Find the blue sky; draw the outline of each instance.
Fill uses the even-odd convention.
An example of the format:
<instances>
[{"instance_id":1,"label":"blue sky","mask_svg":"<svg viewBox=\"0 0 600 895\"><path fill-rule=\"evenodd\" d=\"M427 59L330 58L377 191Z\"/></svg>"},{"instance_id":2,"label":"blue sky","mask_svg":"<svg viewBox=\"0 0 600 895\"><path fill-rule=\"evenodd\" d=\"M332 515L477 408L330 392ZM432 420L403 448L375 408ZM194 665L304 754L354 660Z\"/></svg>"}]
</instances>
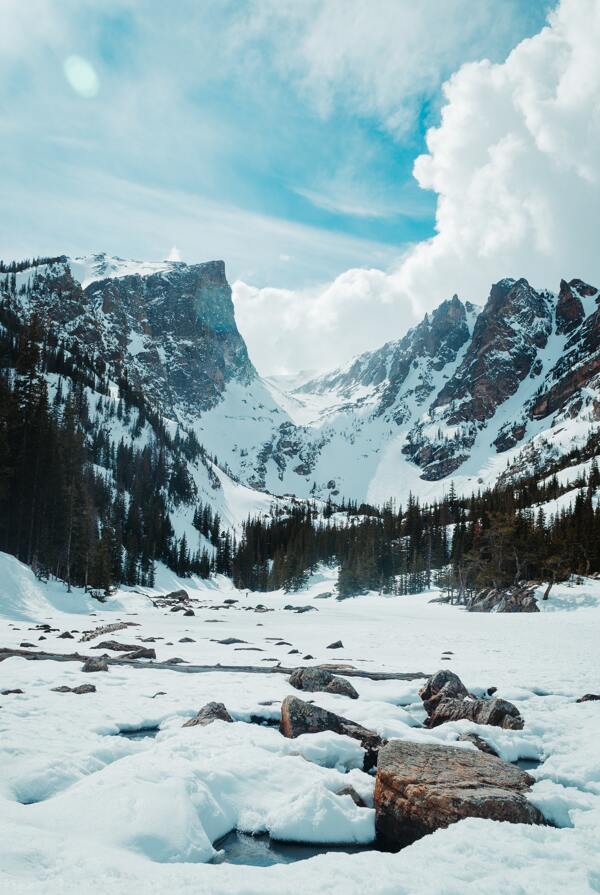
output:
<instances>
[{"instance_id":1,"label":"blue sky","mask_svg":"<svg viewBox=\"0 0 600 895\"><path fill-rule=\"evenodd\" d=\"M409 246L434 234L436 193L420 189L412 175L413 160L424 150L425 129L439 122L443 82L463 63L487 58L500 62L520 40L540 30L551 4L538 0L450 0L446 3L379 0L368 3L355 0L276 0L162 3L155 0L4 0L0 64L0 256L5 258L51 252L83 253L103 250L123 256L161 258L176 245L185 261L224 256L231 279L239 277L256 286L307 287L355 266L390 268ZM73 75L72 56L82 61L83 72ZM91 68L92 87L85 80L87 64Z\"/></svg>"}]
</instances>

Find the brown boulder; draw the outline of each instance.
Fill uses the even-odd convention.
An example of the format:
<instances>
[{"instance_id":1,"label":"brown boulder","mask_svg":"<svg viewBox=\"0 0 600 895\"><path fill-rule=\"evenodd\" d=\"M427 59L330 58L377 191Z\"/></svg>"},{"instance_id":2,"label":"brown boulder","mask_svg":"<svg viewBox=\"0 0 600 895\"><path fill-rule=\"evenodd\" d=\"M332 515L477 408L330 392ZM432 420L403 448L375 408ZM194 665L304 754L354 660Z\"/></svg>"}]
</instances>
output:
<instances>
[{"instance_id":1,"label":"brown boulder","mask_svg":"<svg viewBox=\"0 0 600 895\"><path fill-rule=\"evenodd\" d=\"M463 699L469 695L466 688L458 676L453 672L444 668L431 676L423 687L419 690L419 694L424 704L426 711L430 714L434 707L441 699L450 698Z\"/></svg>"},{"instance_id":2,"label":"brown boulder","mask_svg":"<svg viewBox=\"0 0 600 895\"><path fill-rule=\"evenodd\" d=\"M470 695L459 677L451 671L444 669L431 676L419 692L428 716L424 723L425 727L432 728L450 721L468 720L475 723L492 725L508 729L523 729L524 721L515 705L505 700L497 698L489 699L478 699Z\"/></svg>"},{"instance_id":3,"label":"brown boulder","mask_svg":"<svg viewBox=\"0 0 600 895\"><path fill-rule=\"evenodd\" d=\"M282 701L280 731L284 737L293 738L306 733L315 733L328 730L357 739L365 750L364 770L368 770L376 765L379 748L386 742L376 733L350 720L337 715L311 703L306 702L294 696L288 696Z\"/></svg>"},{"instance_id":4,"label":"brown boulder","mask_svg":"<svg viewBox=\"0 0 600 895\"><path fill-rule=\"evenodd\" d=\"M358 699L359 694L350 682L344 678L333 676L333 680L327 685L324 692L347 696L352 699Z\"/></svg>"},{"instance_id":5,"label":"brown boulder","mask_svg":"<svg viewBox=\"0 0 600 895\"><path fill-rule=\"evenodd\" d=\"M526 799L525 794L534 781L528 774L496 757L479 752L441 745L419 744L394 740L379 751L375 792L376 824L377 834L388 847L398 849L430 833L467 817L475 817L515 823L544 824L543 814Z\"/></svg>"},{"instance_id":6,"label":"brown boulder","mask_svg":"<svg viewBox=\"0 0 600 895\"><path fill-rule=\"evenodd\" d=\"M507 729L521 730L524 725L524 721L516 707L511 703L502 699L451 699L443 699L437 703L429 716L424 723L424 727L433 728L450 721L468 720L480 724L486 724Z\"/></svg>"},{"instance_id":7,"label":"brown boulder","mask_svg":"<svg viewBox=\"0 0 600 895\"><path fill-rule=\"evenodd\" d=\"M325 692L338 694L347 696L354 699L358 698L358 693L349 681L335 676L329 670L322 668L296 668L290 676L289 681L290 685L297 689L309 692Z\"/></svg>"},{"instance_id":8,"label":"brown boulder","mask_svg":"<svg viewBox=\"0 0 600 895\"><path fill-rule=\"evenodd\" d=\"M224 704L216 702L209 702L199 711L197 715L184 723L182 727L206 726L217 720L233 723L233 719L229 714Z\"/></svg>"}]
</instances>

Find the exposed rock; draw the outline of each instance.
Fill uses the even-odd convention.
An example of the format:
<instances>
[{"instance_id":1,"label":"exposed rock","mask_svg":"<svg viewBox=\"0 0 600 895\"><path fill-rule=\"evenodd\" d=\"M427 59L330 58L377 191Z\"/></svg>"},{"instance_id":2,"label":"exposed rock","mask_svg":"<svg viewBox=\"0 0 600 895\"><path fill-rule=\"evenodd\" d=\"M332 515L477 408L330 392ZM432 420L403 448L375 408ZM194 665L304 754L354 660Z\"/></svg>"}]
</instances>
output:
<instances>
[{"instance_id":1,"label":"exposed rock","mask_svg":"<svg viewBox=\"0 0 600 895\"><path fill-rule=\"evenodd\" d=\"M526 799L525 794L534 781L528 774L496 757L480 752L441 745L419 744L394 740L379 751L375 792L376 826L378 835L388 847L398 849L430 833L467 817L475 817L515 823L544 824L543 814Z\"/></svg>"},{"instance_id":2,"label":"exposed rock","mask_svg":"<svg viewBox=\"0 0 600 895\"><path fill-rule=\"evenodd\" d=\"M58 635L58 639L74 639L72 634L68 631L66 631Z\"/></svg>"},{"instance_id":3,"label":"exposed rock","mask_svg":"<svg viewBox=\"0 0 600 895\"><path fill-rule=\"evenodd\" d=\"M425 727L432 728L450 721L467 720L480 724L486 724L507 729L519 730L523 728L524 721L516 707L511 703L505 700L497 698L489 699L476 699L468 698L464 699L442 698L435 706L429 716L424 723Z\"/></svg>"},{"instance_id":4,"label":"exposed rock","mask_svg":"<svg viewBox=\"0 0 600 895\"><path fill-rule=\"evenodd\" d=\"M18 645L22 648L34 648L35 644L32 643L27 641L23 641Z\"/></svg>"},{"instance_id":5,"label":"exposed rock","mask_svg":"<svg viewBox=\"0 0 600 895\"><path fill-rule=\"evenodd\" d=\"M53 691L63 693L70 692L75 694L80 695L93 692L96 692L96 687L92 684L83 684L72 688L65 685L54 688L52 688Z\"/></svg>"},{"instance_id":6,"label":"exposed rock","mask_svg":"<svg viewBox=\"0 0 600 895\"><path fill-rule=\"evenodd\" d=\"M466 688L458 676L454 672L445 669L439 671L430 677L425 684L419 691L419 695L423 702L426 710L429 715L437 703L444 698L452 698L463 699L469 695Z\"/></svg>"},{"instance_id":7,"label":"exposed rock","mask_svg":"<svg viewBox=\"0 0 600 895\"><path fill-rule=\"evenodd\" d=\"M459 677L451 671L444 669L431 676L419 692L428 716L424 723L426 727L431 728L450 721L465 720L502 727L506 729L523 729L524 722L517 708L511 703L502 699L477 699L469 694Z\"/></svg>"},{"instance_id":8,"label":"exposed rock","mask_svg":"<svg viewBox=\"0 0 600 895\"><path fill-rule=\"evenodd\" d=\"M351 785L347 785L334 793L339 796L349 795L352 799L357 807L363 808L368 807L362 798L357 792Z\"/></svg>"},{"instance_id":9,"label":"exposed rock","mask_svg":"<svg viewBox=\"0 0 600 895\"><path fill-rule=\"evenodd\" d=\"M121 657L126 660L151 659L156 659L156 653L153 648L143 647L134 647L133 652L126 653Z\"/></svg>"},{"instance_id":10,"label":"exposed rock","mask_svg":"<svg viewBox=\"0 0 600 895\"><path fill-rule=\"evenodd\" d=\"M582 282L575 279L568 284L565 280L561 280L560 287L556 309L556 330L557 334L567 334L576 329L585 317L585 313L583 305L577 289L577 284Z\"/></svg>"},{"instance_id":11,"label":"exposed rock","mask_svg":"<svg viewBox=\"0 0 600 895\"><path fill-rule=\"evenodd\" d=\"M113 640L108 640L96 644L91 648L98 649L103 649L113 651L129 652L140 648L138 644L126 644Z\"/></svg>"},{"instance_id":12,"label":"exposed rock","mask_svg":"<svg viewBox=\"0 0 600 895\"><path fill-rule=\"evenodd\" d=\"M486 740L474 733L467 733L458 737L459 741L472 743L479 751L498 757L498 754L495 750Z\"/></svg>"},{"instance_id":13,"label":"exposed rock","mask_svg":"<svg viewBox=\"0 0 600 895\"><path fill-rule=\"evenodd\" d=\"M194 610L190 608L190 609L185 610L183 614L187 617L195 616L195 614Z\"/></svg>"},{"instance_id":14,"label":"exposed rock","mask_svg":"<svg viewBox=\"0 0 600 895\"><path fill-rule=\"evenodd\" d=\"M600 701L600 695L596 694L589 693L577 699L577 703L580 703L592 701Z\"/></svg>"},{"instance_id":15,"label":"exposed rock","mask_svg":"<svg viewBox=\"0 0 600 895\"><path fill-rule=\"evenodd\" d=\"M108 672L108 664L106 658L102 657L90 657L84 662L81 670L84 672Z\"/></svg>"},{"instance_id":16,"label":"exposed rock","mask_svg":"<svg viewBox=\"0 0 600 895\"><path fill-rule=\"evenodd\" d=\"M179 643L192 643L196 641L192 638L187 636L182 638L179 641Z\"/></svg>"},{"instance_id":17,"label":"exposed rock","mask_svg":"<svg viewBox=\"0 0 600 895\"><path fill-rule=\"evenodd\" d=\"M23 694L23 690L19 688L14 688L16 689L4 689L0 691L0 695L6 696L7 695L16 695Z\"/></svg>"},{"instance_id":18,"label":"exposed rock","mask_svg":"<svg viewBox=\"0 0 600 895\"><path fill-rule=\"evenodd\" d=\"M493 588L485 589L475 594L467 604L467 610L473 612L508 612L515 613L540 612L535 596L535 587L517 585L512 587L502 588Z\"/></svg>"},{"instance_id":19,"label":"exposed rock","mask_svg":"<svg viewBox=\"0 0 600 895\"><path fill-rule=\"evenodd\" d=\"M184 664L185 662L186 661L182 658L178 657L173 657L166 660L165 660L164 664L171 665L180 664Z\"/></svg>"},{"instance_id":20,"label":"exposed rock","mask_svg":"<svg viewBox=\"0 0 600 895\"><path fill-rule=\"evenodd\" d=\"M336 649L343 648L343 644L341 640L339 640L332 643L327 646L327 649Z\"/></svg>"},{"instance_id":21,"label":"exposed rock","mask_svg":"<svg viewBox=\"0 0 600 895\"><path fill-rule=\"evenodd\" d=\"M226 722L233 722L233 718L229 714L224 704L217 702L208 702L198 713L195 717L190 719L183 724L183 727L206 726L216 720L220 720Z\"/></svg>"},{"instance_id":22,"label":"exposed rock","mask_svg":"<svg viewBox=\"0 0 600 895\"><path fill-rule=\"evenodd\" d=\"M352 699L358 699L359 694L350 682L346 679L334 676L333 680L325 687L325 692L346 696Z\"/></svg>"},{"instance_id":23,"label":"exposed rock","mask_svg":"<svg viewBox=\"0 0 600 895\"><path fill-rule=\"evenodd\" d=\"M216 642L222 645L227 645L240 644L247 643L247 641L237 638L233 637L229 637L221 640L212 640L212 642Z\"/></svg>"},{"instance_id":24,"label":"exposed rock","mask_svg":"<svg viewBox=\"0 0 600 895\"><path fill-rule=\"evenodd\" d=\"M314 733L328 730L357 739L365 750L364 770L368 770L375 766L379 749L385 741L376 733L350 720L337 715L311 703L306 702L294 696L287 696L282 703L280 729L283 736L290 738L294 738L306 733Z\"/></svg>"},{"instance_id":25,"label":"exposed rock","mask_svg":"<svg viewBox=\"0 0 600 895\"><path fill-rule=\"evenodd\" d=\"M297 689L309 692L325 692L348 696L353 699L358 698L358 693L349 681L335 676L328 670L321 668L298 668L290 675L289 683Z\"/></svg>"},{"instance_id":26,"label":"exposed rock","mask_svg":"<svg viewBox=\"0 0 600 895\"><path fill-rule=\"evenodd\" d=\"M313 599L328 599L332 597L332 592L328 591L317 594Z\"/></svg>"}]
</instances>

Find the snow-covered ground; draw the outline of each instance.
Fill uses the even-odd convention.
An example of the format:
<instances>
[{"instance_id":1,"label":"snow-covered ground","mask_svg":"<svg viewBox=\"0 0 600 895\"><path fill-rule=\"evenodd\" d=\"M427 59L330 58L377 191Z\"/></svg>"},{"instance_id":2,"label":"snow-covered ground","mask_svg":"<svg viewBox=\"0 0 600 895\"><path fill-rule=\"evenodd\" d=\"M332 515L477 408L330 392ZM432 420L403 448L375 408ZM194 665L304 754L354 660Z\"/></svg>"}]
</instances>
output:
<instances>
[{"instance_id":1,"label":"snow-covered ground","mask_svg":"<svg viewBox=\"0 0 600 895\"><path fill-rule=\"evenodd\" d=\"M236 592L227 582L180 581L163 569L157 577L157 592L184 586L195 602L193 618L156 607L145 593L121 591L106 604L39 582L17 561L0 553L0 646L18 647L23 641L50 652L98 654L93 645L107 638L132 643L154 636L158 661L177 656L196 665L291 666L324 662L348 663L359 669L429 673L450 666L475 693L494 684L499 695L514 701L525 719L524 731L508 731L461 722L426 731L418 691L421 682L353 680L360 699L317 693L307 697L384 735L424 742L454 742L459 734L472 730L490 741L505 759L540 758L531 798L557 827L530 827L470 819L425 838L396 855L367 851L357 854L326 853L294 864L260 867L208 863L215 855L214 842L234 828L291 841L356 844L373 841L374 811L336 793L349 783L372 805L373 777L362 772L362 750L356 741L329 732L287 740L274 728L250 720L277 721L280 701L294 691L282 673L206 672L111 666L107 673L84 674L79 663L9 658L0 664L0 689L21 689L24 693L0 696L0 883L11 893L135 892L217 893L413 893L422 895L590 893L600 891L600 864L597 846L600 829L600 702L576 703L578 696L600 690L600 582L589 580L578 586L557 586L539 615L469 614L460 609L430 602L431 594L412 597L367 596L342 602L314 597L333 589L334 574L324 571L299 595ZM223 702L236 722L183 728L182 723L210 700ZM81 633L120 620L137 625L81 643ZM98 691L82 695L52 692L55 686L93 683ZM131 740L118 732L159 726L157 737ZM315 610L297 615L285 606L312 605ZM59 630L46 633L34 626L46 623ZM229 637L245 642L226 645L215 642ZM326 648L340 638L342 649ZM68 630L74 639L58 638Z\"/></svg>"}]
</instances>

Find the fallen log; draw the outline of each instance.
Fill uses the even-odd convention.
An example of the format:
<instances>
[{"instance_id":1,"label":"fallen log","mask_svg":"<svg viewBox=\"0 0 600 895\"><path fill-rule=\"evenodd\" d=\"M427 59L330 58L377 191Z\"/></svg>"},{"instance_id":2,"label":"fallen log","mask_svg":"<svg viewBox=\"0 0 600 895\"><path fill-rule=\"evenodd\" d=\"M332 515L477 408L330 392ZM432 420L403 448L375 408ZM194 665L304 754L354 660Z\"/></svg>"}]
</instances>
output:
<instances>
[{"instance_id":1,"label":"fallen log","mask_svg":"<svg viewBox=\"0 0 600 895\"><path fill-rule=\"evenodd\" d=\"M259 666L217 665L173 665L168 662L131 660L115 657L105 657L108 665L167 670L189 673L224 672L229 673L252 673L267 674L278 673L290 675L297 667L285 667L280 665L267 667ZM77 653L54 653L24 649L0 648L0 662L12 657L20 657L28 660L39 661L47 660L60 661L75 661L84 662L90 658L97 658L97 654L93 656ZM422 672L381 672L358 670L344 670L344 676L377 680L405 680L409 681L429 677L429 674Z\"/></svg>"}]
</instances>

